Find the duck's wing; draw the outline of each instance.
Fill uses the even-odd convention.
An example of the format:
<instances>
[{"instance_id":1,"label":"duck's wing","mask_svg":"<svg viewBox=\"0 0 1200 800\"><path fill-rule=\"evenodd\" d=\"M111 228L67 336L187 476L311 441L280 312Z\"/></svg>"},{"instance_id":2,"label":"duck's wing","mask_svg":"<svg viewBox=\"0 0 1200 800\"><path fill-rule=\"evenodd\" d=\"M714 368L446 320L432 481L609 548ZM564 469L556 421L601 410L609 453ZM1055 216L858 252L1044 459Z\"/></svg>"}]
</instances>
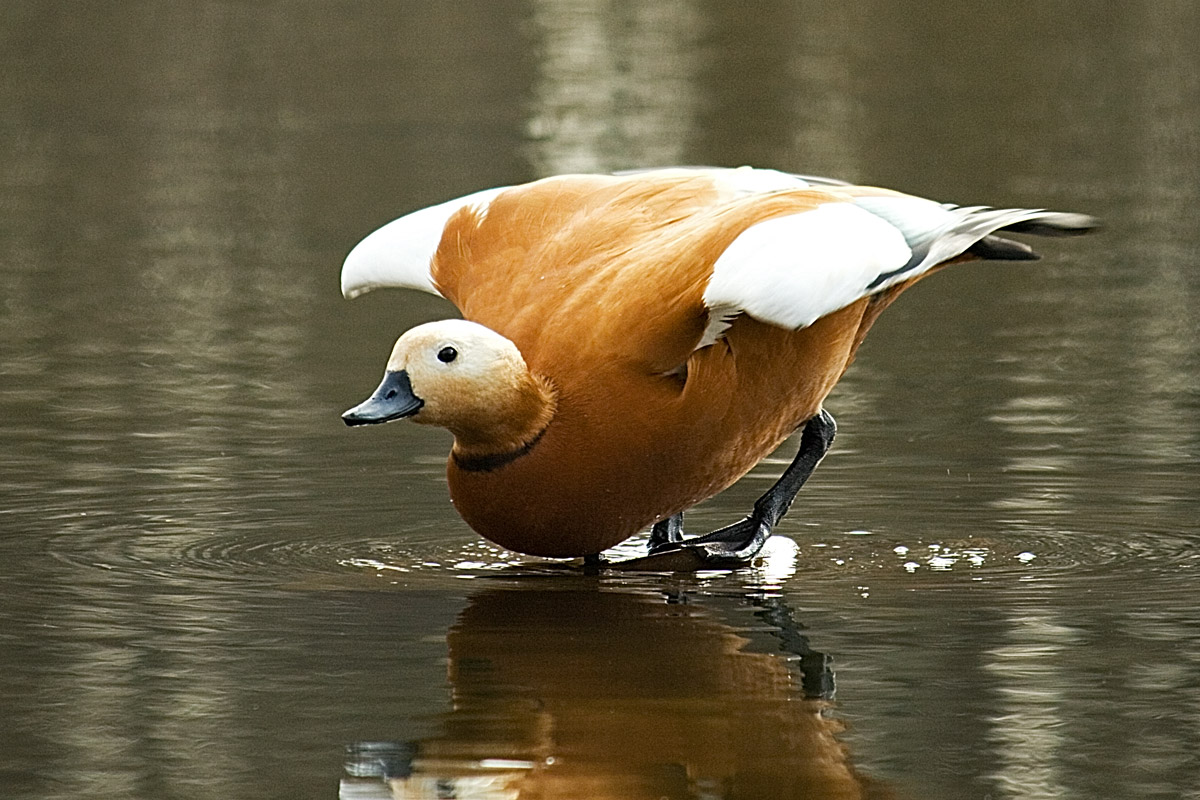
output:
<instances>
[{"instance_id":1,"label":"duck's wing","mask_svg":"<svg viewBox=\"0 0 1200 800\"><path fill-rule=\"evenodd\" d=\"M1001 232L1053 235L1081 234L1098 226L1092 217L1035 209L1002 209L944 204L884 189L851 185L837 180L746 167L734 168L679 167L607 176L560 176L517 187L497 187L409 213L369 234L347 256L342 272L342 292L349 298L379 287L407 287L441 295L461 303L449 268L440 276L450 284L435 282L431 268L448 223L466 209L478 228L498 196L506 192L506 226L523 231L522 248L568 235L561 222L579 208L591 208L586 228L574 216L570 233L583 250L611 249L626 239L658 238L663 223L710 211L746 216L746 226L722 243L710 262L711 274L693 276L703 284L703 309L709 321L696 347L711 345L740 313L783 328L799 329L866 296L919 276L965 252L981 258L1020 260L1038 257L1027 246L996 235ZM637 271L665 279L662 262L690 246L688 241L665 239L667 251L638 261ZM517 293L512 281L525 279L507 268L471 279L504 283L489 289ZM490 232L493 248L505 248L504 260L517 249L497 224ZM766 206L783 206L788 195L798 198L798 213L762 212ZM578 254L556 259L555 268L568 265ZM486 256L479 247L467 261Z\"/></svg>"},{"instance_id":2,"label":"duck's wing","mask_svg":"<svg viewBox=\"0 0 1200 800\"><path fill-rule=\"evenodd\" d=\"M859 299L920 276L940 264L967 253L980 258L1023 260L1038 258L1028 246L995 235L1000 231L1046 235L1082 235L1098 226L1096 219L1085 215L1034 209L996 209L976 206L961 207L885 190L813 181L813 185L831 193L831 200L807 211L771 218L745 228L716 259L704 296L710 322L699 345L703 347L719 338L733 317L743 313L765 323L796 330Z\"/></svg>"},{"instance_id":3,"label":"duck's wing","mask_svg":"<svg viewBox=\"0 0 1200 800\"><path fill-rule=\"evenodd\" d=\"M341 273L341 289L345 297L352 298L377 288L391 287L416 289L441 296L431 277L430 263L442 237L447 220L463 208L484 209L495 196L509 188L505 186L484 190L412 212L378 228L358 243L346 257Z\"/></svg>"}]
</instances>

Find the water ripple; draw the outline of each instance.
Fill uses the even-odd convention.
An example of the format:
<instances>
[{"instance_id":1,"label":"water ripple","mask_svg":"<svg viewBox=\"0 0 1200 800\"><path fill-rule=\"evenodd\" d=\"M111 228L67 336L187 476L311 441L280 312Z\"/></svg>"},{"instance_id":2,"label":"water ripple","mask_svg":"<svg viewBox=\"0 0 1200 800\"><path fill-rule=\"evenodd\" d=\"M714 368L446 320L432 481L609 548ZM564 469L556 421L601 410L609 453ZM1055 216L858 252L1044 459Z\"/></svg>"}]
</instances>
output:
<instances>
[{"instance_id":1,"label":"water ripple","mask_svg":"<svg viewBox=\"0 0 1200 800\"><path fill-rule=\"evenodd\" d=\"M159 532L130 532L97 517L79 516L43 541L44 556L105 581L115 578L242 582L281 581L359 576L395 581L462 579L499 574L561 573L564 568L578 569L578 560L565 562L522 556L475 537L466 527L428 524L382 536L311 532L295 521L266 530L215 532L170 529L170 517L158 519ZM1131 564L1130 574L1143 575L1147 569L1161 573L1200 568L1200 551L1194 538L1184 534L1131 533L1121 540L1079 532L1046 530L946 537L909 537L858 530L834 534L801 533L774 537L745 576L762 586L780 586L793 579L846 576L865 582L885 577L901 580L925 574L968 575L978 579L1042 579L1118 573ZM643 554L646 537L637 537L607 553L612 561ZM100 523L99 529L87 530L83 523Z\"/></svg>"}]
</instances>

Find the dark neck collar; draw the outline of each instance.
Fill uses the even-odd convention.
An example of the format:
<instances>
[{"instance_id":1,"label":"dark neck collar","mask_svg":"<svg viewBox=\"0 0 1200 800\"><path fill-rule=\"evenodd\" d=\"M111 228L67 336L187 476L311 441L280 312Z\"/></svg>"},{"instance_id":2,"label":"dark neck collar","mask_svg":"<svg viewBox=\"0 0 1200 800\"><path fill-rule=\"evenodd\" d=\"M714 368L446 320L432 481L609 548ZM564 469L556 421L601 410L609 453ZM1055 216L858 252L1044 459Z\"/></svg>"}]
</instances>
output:
<instances>
[{"instance_id":1,"label":"dark neck collar","mask_svg":"<svg viewBox=\"0 0 1200 800\"><path fill-rule=\"evenodd\" d=\"M489 472L507 465L527 454L538 444L545 434L549 426L547 425L531 439L519 447L510 451L473 456L465 456L452 451L452 460L459 469L469 472Z\"/></svg>"}]
</instances>

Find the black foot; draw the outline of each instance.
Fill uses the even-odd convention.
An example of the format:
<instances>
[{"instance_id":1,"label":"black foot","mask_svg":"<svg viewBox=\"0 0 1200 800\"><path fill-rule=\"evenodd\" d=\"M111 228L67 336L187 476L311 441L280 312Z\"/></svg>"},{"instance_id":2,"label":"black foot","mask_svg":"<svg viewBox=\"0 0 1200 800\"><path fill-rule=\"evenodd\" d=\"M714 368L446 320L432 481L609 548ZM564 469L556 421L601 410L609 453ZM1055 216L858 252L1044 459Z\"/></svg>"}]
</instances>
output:
<instances>
[{"instance_id":1,"label":"black foot","mask_svg":"<svg viewBox=\"0 0 1200 800\"><path fill-rule=\"evenodd\" d=\"M739 566L748 563L761 549L770 534L772 525L753 514L738 522L707 534L689 539L682 539L649 549L650 557L682 550L693 550L707 566Z\"/></svg>"},{"instance_id":2,"label":"black foot","mask_svg":"<svg viewBox=\"0 0 1200 800\"><path fill-rule=\"evenodd\" d=\"M683 514L681 512L656 523L652 529L648 544L650 553L667 546L682 541L683 537Z\"/></svg>"},{"instance_id":3,"label":"black foot","mask_svg":"<svg viewBox=\"0 0 1200 800\"><path fill-rule=\"evenodd\" d=\"M702 536L656 544L652 533L649 553L646 557L611 563L609 567L632 570L665 571L693 571L707 569L737 568L749 564L762 548L770 534L772 525L753 514L740 521Z\"/></svg>"},{"instance_id":4,"label":"black foot","mask_svg":"<svg viewBox=\"0 0 1200 800\"><path fill-rule=\"evenodd\" d=\"M830 447L836 432L836 425L831 415L823 410L805 424L798 453L778 481L756 501L753 512L743 520L705 535L688 539L682 538L682 513L656 523L651 533L648 556L609 565L623 569L678 571L717 568L732 568L746 565L758 554L775 526L788 510L796 495Z\"/></svg>"}]
</instances>

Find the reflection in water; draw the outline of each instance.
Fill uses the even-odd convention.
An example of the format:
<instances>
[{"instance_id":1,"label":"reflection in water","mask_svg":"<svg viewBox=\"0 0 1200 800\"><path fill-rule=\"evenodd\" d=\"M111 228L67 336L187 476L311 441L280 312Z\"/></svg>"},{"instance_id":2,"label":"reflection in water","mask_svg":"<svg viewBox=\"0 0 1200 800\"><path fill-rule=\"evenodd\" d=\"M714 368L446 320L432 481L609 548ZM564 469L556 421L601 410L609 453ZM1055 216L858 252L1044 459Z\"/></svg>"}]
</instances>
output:
<instances>
[{"instance_id":1,"label":"reflection in water","mask_svg":"<svg viewBox=\"0 0 1200 800\"><path fill-rule=\"evenodd\" d=\"M994 507L1011 515L1007 522L1026 531L1054 534L1057 525L1076 503L1077 478L1076 457L1063 446L1064 438L1083 432L1070 398L1051 393L1042 381L1026 380L1012 385L1026 390L1028 394L1007 399L991 416L989 420L1003 428L1010 444L1005 471L1010 477L1011 494L991 501ZM1036 360L1031 358L1026 370L1037 371Z\"/></svg>"},{"instance_id":2,"label":"reflection in water","mask_svg":"<svg viewBox=\"0 0 1200 800\"><path fill-rule=\"evenodd\" d=\"M534 142L532 158L537 175L578 172L603 172L623 168L685 163L684 148L693 123L697 95L696 72L700 62L698 43L700 18L696 0L674 0L652 3L595 3L588 0L536 0L531 18L538 34L540 55L528 131Z\"/></svg>"},{"instance_id":3,"label":"reflection in water","mask_svg":"<svg viewBox=\"0 0 1200 800\"><path fill-rule=\"evenodd\" d=\"M887 792L855 771L837 737L842 725L829 713L833 682L823 655L811 650L780 598L757 599L756 625L739 630L719 620L711 609L684 596L575 585L570 588L491 588L474 596L448 635L452 709L438 720L438 733L405 745L361 744L353 748L341 797L616 798L855 798L888 796ZM385 775L390 790L366 775Z\"/></svg>"},{"instance_id":4,"label":"reflection in water","mask_svg":"<svg viewBox=\"0 0 1200 800\"><path fill-rule=\"evenodd\" d=\"M43 675L3 711L11 726L0 773L0 795L10 797L4 769L53 777L53 796L141 797L222 785L241 770L239 748L225 744L238 705L224 675L231 649L195 644L229 625L229 608L245 608L247 595L225 596L216 587L235 570L210 565L204 590L181 567L187 549L208 545L216 535L242 539L268 515L276 539L289 537L282 509L306 493L294 474L280 481L283 467L298 461L296 432L282 433L277 420L305 404L306 388L294 367L305 333L298 311L313 293L310 276L299 272L298 172L268 49L270 19L241 16L233 7L183 3L142 14L87 7L36 14L37 39L21 67L34 92L4 104L0 143L20 142L0 160L0 207L10 228L0 236L0 338L5 426L0 431L0 509L5 533L21 533L29 557L3 577L12 587L0 602L0 640L12 635L11 615L30 620L39 646L26 657L46 659ZM162 628L186 631L191 646L161 647ZM205 755L184 766L181 753L194 748ZM20 724L21 711L37 715L36 727ZM20 658L2 672L21 675ZM60 116L70 124L46 125Z\"/></svg>"},{"instance_id":5,"label":"reflection in water","mask_svg":"<svg viewBox=\"0 0 1200 800\"><path fill-rule=\"evenodd\" d=\"M707 154L700 161L731 165L747 163L800 171L826 171L847 179L860 174L862 113L853 99L855 75L853 30L838 13L812 14L802 7L773 6L748 15L741 6L707 6L694 0L642 3L536 0L531 8L538 74L531 93L526 129L531 142L528 152L537 176L692 163L697 147ZM753 40L760 46L745 51L735 44Z\"/></svg>"},{"instance_id":6,"label":"reflection in water","mask_svg":"<svg viewBox=\"0 0 1200 800\"><path fill-rule=\"evenodd\" d=\"M1103 254L1082 262L1048 268L1049 286L1027 296L1044 322L1033 328L1013 321L1004 334L1013 341L1014 384L1028 391L1022 402L1057 393L1071 381L1078 387L1071 396L1057 398L1072 422L1041 438L1042 450L1071 456L1045 465L1061 475L1084 474L1092 479L1058 505L1062 511L1084 511L1082 520L1101 530L1113 525L1111 512L1088 520L1087 507L1097 508L1096 495L1121 499L1120 521L1130 530L1163 530L1163 518L1198 518L1194 476L1183 474L1200 452L1197 405L1200 394L1200 302L1195 210L1200 201L1196 167L1200 152L1200 74L1196 64L1195 33L1200 25L1200 5L1148 3L1127 6L1113 19L1116 47L1077 54L1073 69L1081 71L1084 85L1107 88L1073 100L1088 105L1064 117L1054 136L1063 138L1062 154L1074 184L1054 183L1047 168L1039 179L1032 172L1018 182L1020 191L1086 197L1111 224ZM1078 494L1091 495L1079 504Z\"/></svg>"},{"instance_id":7,"label":"reflection in water","mask_svg":"<svg viewBox=\"0 0 1200 800\"><path fill-rule=\"evenodd\" d=\"M120 512L146 536L177 533L183 517L206 527L228 521L249 494L228 495L243 458L269 462L296 461L295 437L280 436L271 405L284 414L303 404L304 388L290 363L299 355L304 333L298 310L311 292L309 277L289 268L299 254L294 161L288 150L281 98L263 82L271 62L259 49L228 45L229 29L254 24L264 40L272 37L265 20L249 21L211 7L177 6L133 23L139 33L111 41L101 70L75 45L83 25L113 25L104 11L46 17L47 37L64 43L33 58L26 69L45 80L40 92L8 111L11 126L34 140L44 108L81 104L88 134L56 128L40 148L18 148L22 194L34 222L15 229L13 258L25 268L4 274L3 332L20 346L17 374L25 402L12 415L30 428L39 466L20 487L11 511L33 523L56 513L65 517L56 533L93 529L102 516ZM121 85L123 92L89 91L55 76L98 72Z\"/></svg>"},{"instance_id":8,"label":"reflection in water","mask_svg":"<svg viewBox=\"0 0 1200 800\"><path fill-rule=\"evenodd\" d=\"M1000 699L998 712L992 719L997 768L991 777L1004 797L1046 800L1065 796L1065 790L1059 768L1066 733L1062 726L1065 680L1058 667L1063 649L1076 643L1071 629L1057 622L1052 612L1028 610L1010 621L1009 642L992 649L986 669L996 677Z\"/></svg>"},{"instance_id":9,"label":"reflection in water","mask_svg":"<svg viewBox=\"0 0 1200 800\"><path fill-rule=\"evenodd\" d=\"M1124 433L1131 445L1155 457L1181 464L1195 463L1200 450L1200 430L1196 425L1200 403L1200 270L1200 244L1196 239L1196 209L1200 202L1200 185L1195 166L1200 154L1200 72L1178 69L1195 53L1195 32L1200 29L1200 5L1146 4L1136 27L1136 73L1140 79L1129 110L1139 144L1129 181L1138 193L1144 193L1143 208L1154 210L1133 221L1137 230L1126 243L1125 261L1138 277L1129 299L1137 313L1125 315L1131 349L1132 395L1126 399L1128 420ZM1138 487L1159 509L1197 500L1195 486L1172 485L1142 478Z\"/></svg>"},{"instance_id":10,"label":"reflection in water","mask_svg":"<svg viewBox=\"0 0 1200 800\"><path fill-rule=\"evenodd\" d=\"M140 356L157 367L146 400L160 408L187 408L188 425L174 420L139 437L151 482L212 488L233 478L225 454L231 451L277 463L296 457L294 442L272 436L273 418L253 411L280 402L283 410L304 395L296 372L272 366L290 363L298 357L303 333L295 310L303 304L309 281L284 268L300 256L296 193L287 182L296 172L296 156L288 145L285 98L258 82L277 69L264 52L223 46L232 26L257 25L265 42L273 38L267 20L242 20L237 13L198 13L195 7L181 6L157 15L157 46L144 55L159 68L139 83L145 110L137 156L142 165L129 189L147 198L137 205L138 288L156 299L135 322L141 330ZM214 521L225 511L218 492L198 491L188 511ZM237 434L215 422L240 409L247 426ZM241 321L250 308L262 316L250 327ZM258 379L245 380L246 365L252 365ZM299 492L279 487L277 498Z\"/></svg>"}]
</instances>

